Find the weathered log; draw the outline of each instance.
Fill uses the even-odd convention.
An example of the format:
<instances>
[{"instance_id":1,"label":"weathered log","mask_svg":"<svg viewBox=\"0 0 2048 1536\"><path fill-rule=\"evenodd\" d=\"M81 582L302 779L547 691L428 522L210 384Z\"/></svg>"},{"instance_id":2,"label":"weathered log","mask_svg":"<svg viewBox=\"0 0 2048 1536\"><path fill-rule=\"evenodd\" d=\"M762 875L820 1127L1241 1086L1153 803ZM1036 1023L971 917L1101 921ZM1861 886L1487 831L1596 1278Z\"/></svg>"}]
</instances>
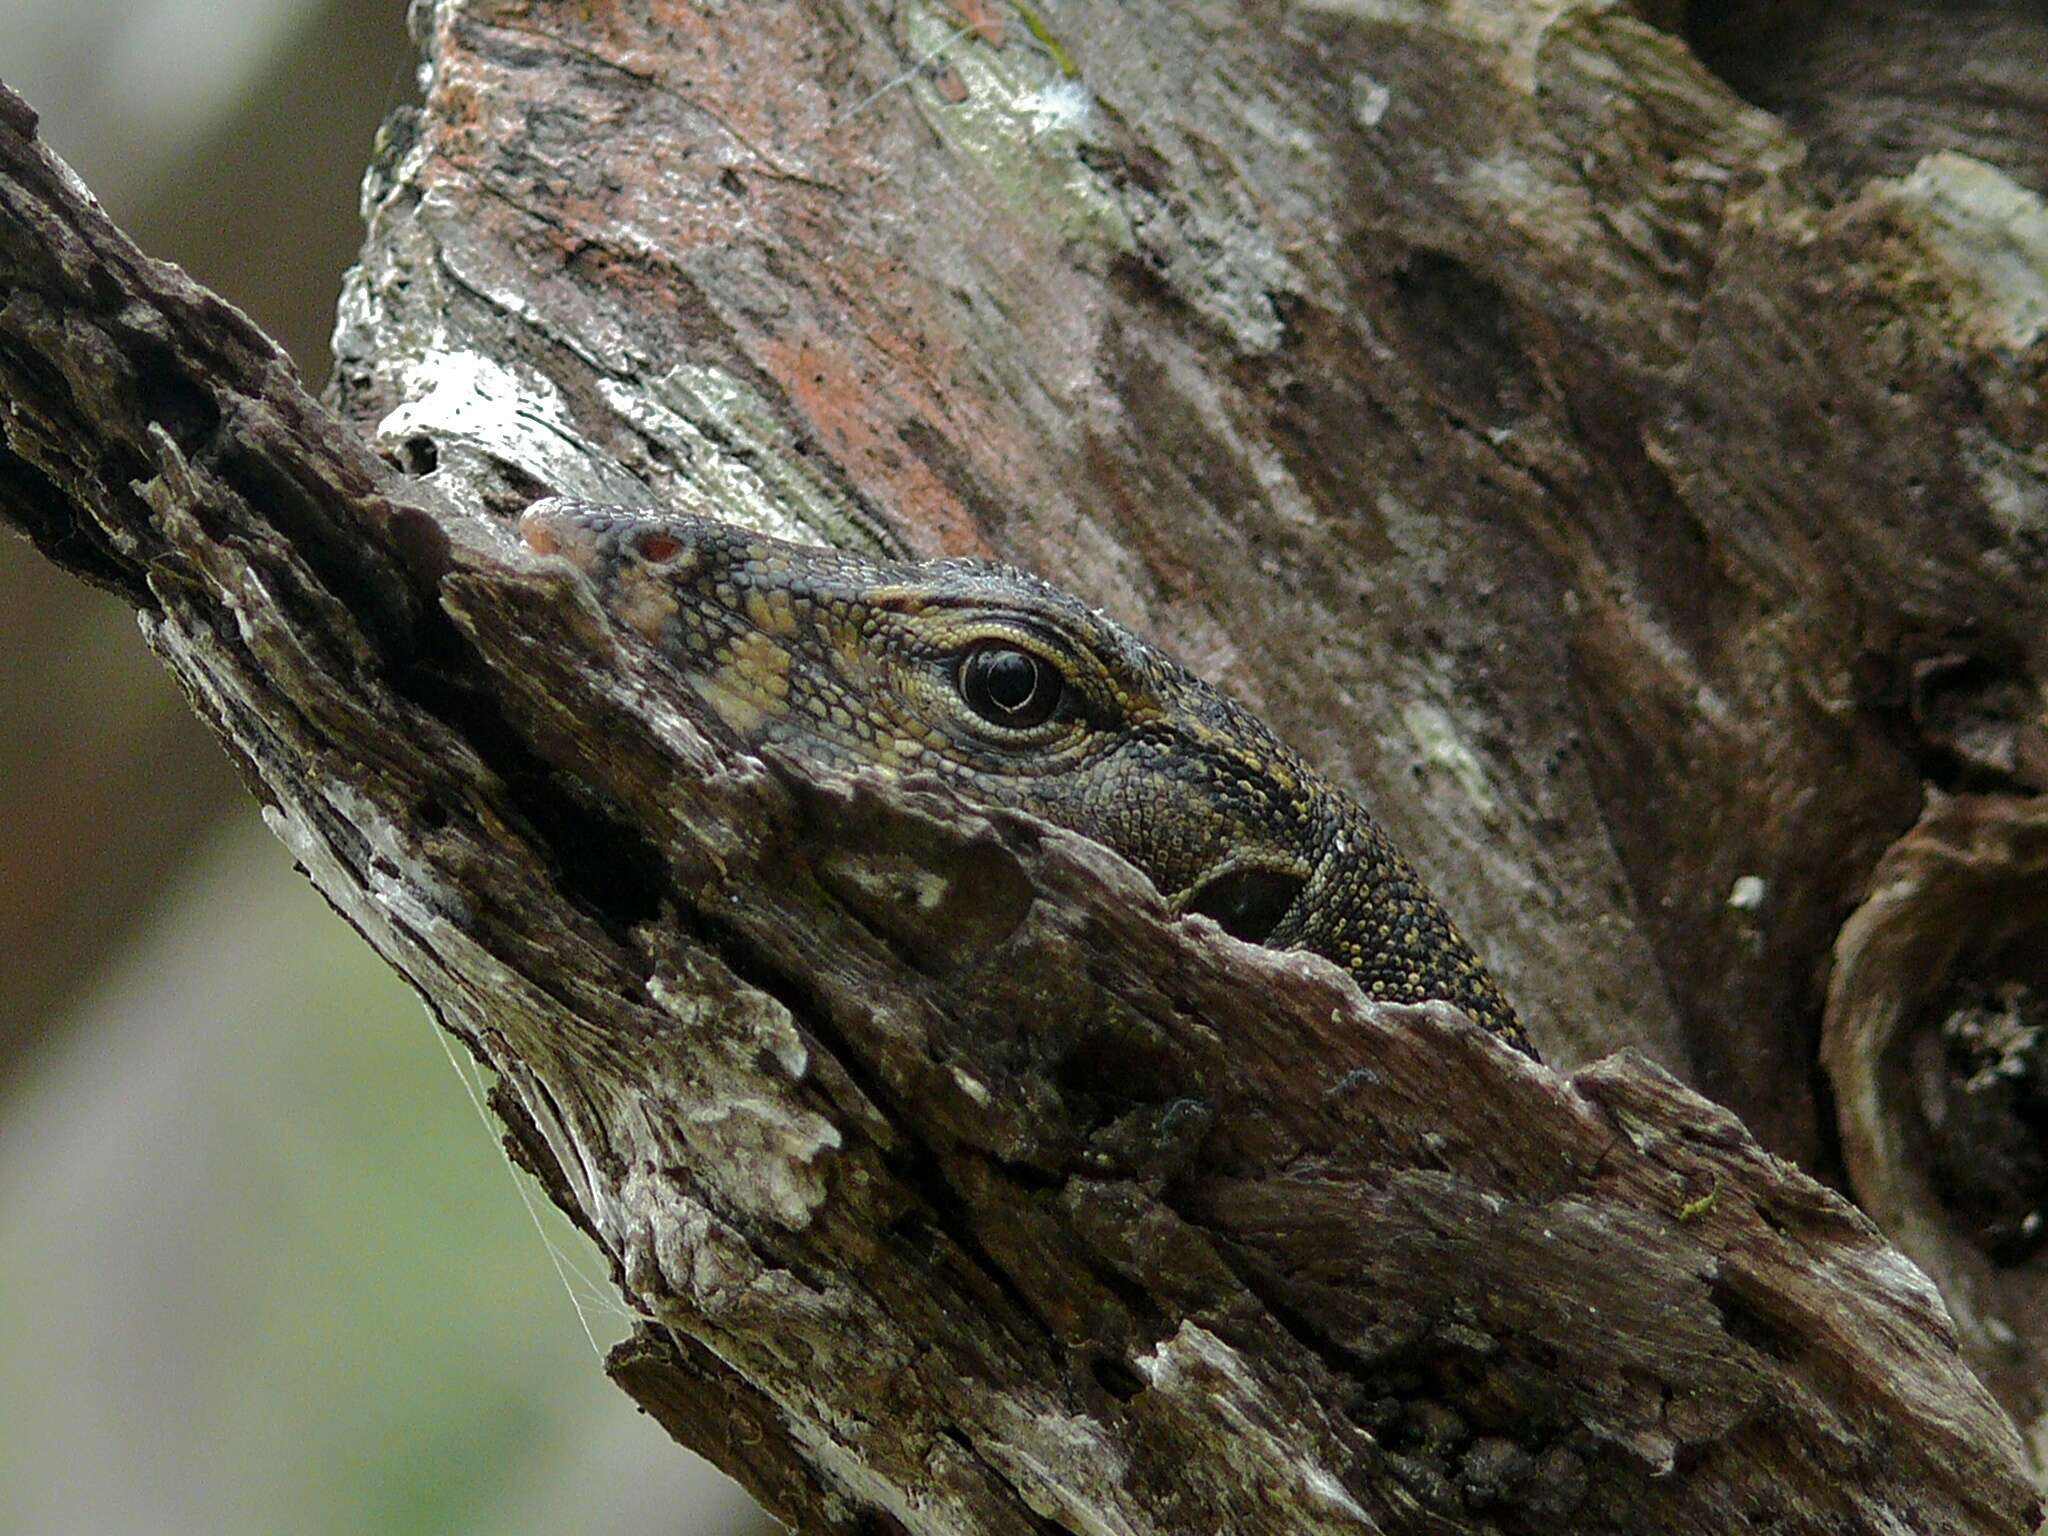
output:
<instances>
[{"instance_id":1,"label":"weathered log","mask_svg":"<svg viewBox=\"0 0 2048 1536\"><path fill-rule=\"evenodd\" d=\"M1514 1060L1461 1021L1371 1008L1328 968L1171 920L1140 877L1092 844L915 787L821 777L724 753L563 573L535 569L490 517L540 490L657 496L781 527L922 550L993 547L1108 600L1265 707L1328 766L1364 784L1500 966L1557 1058L1639 1040L1729 1094L1782 1149L1813 1152L1811 1030L1794 1030L1834 925L1887 838L1909 821L1924 747L1881 708L1889 673L1930 613L2003 642L1971 650L2008 685L2035 672L2027 457L2040 338L2010 284L1963 301L1951 274L1972 271L1986 200L2026 196L1969 166L1930 169L1836 209L1802 201L1795 145L1706 77L1676 40L1604 8L1290 12L1260 31L1229 10L1132 6L1064 11L1049 46L1022 11L661 6L637 18L442 8L430 15L434 89L372 180L373 239L345 317L339 399L358 437L300 393L284 362L225 305L129 252L7 115L0 215L0 510L70 567L121 591L334 903L499 1073L520 1151L612 1255L648 1317L617 1376L671 1426L806 1529L2011 1530L2039 1518L2010 1429L1959 1359L1939 1302L1873 1229L1729 1118L1628 1057L1562 1079ZM1838 434L1790 459L1817 377L1840 387ZM1987 503L2017 529L1986 559L1993 519L1937 524L1919 506ZM1948 463L1920 494L1882 470ZM1362 722L1399 720L1412 745L1366 737Z\"/></svg>"}]
</instances>

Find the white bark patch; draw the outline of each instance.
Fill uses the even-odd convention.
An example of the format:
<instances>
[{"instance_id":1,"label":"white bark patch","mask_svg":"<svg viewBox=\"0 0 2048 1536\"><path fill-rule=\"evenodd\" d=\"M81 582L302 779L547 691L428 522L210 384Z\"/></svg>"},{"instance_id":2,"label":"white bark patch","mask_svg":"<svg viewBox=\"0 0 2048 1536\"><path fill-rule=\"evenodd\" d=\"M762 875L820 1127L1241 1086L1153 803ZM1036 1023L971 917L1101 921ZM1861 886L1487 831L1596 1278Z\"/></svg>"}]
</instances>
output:
<instances>
[{"instance_id":1,"label":"white bark patch","mask_svg":"<svg viewBox=\"0 0 2048 1536\"><path fill-rule=\"evenodd\" d=\"M648 994L698 1043L700 1071L690 1079L649 1077L665 1086L658 1102L635 1107L632 1112L648 1119L648 1140L655 1147L672 1140L706 1190L730 1210L796 1230L806 1225L825 1198L825 1172L830 1156L844 1145L840 1129L822 1114L795 1107L788 1093L789 1080L801 1078L809 1059L786 1009L772 998L748 990L713 1008L703 1001L703 983L685 978L680 983L658 974L647 982Z\"/></svg>"},{"instance_id":2,"label":"white bark patch","mask_svg":"<svg viewBox=\"0 0 2048 1536\"><path fill-rule=\"evenodd\" d=\"M1121 1448L1093 1421L1075 1415L1017 1405L1012 1424L980 1448L1036 1513L1082 1536L1143 1536L1158 1529L1142 1510L1134 1510L1124 1488L1129 1466Z\"/></svg>"},{"instance_id":3,"label":"white bark patch","mask_svg":"<svg viewBox=\"0 0 2048 1536\"><path fill-rule=\"evenodd\" d=\"M1969 301L1957 310L1994 345L2022 352L2048 334L2048 204L1992 166L1964 155L1946 151L1924 157L1909 176L1872 188L1918 222L1927 248L1969 293Z\"/></svg>"},{"instance_id":4,"label":"white bark patch","mask_svg":"<svg viewBox=\"0 0 2048 1536\"><path fill-rule=\"evenodd\" d=\"M1971 426L1956 435L1962 463L2004 537L2010 542L2048 548L2048 447L2037 447L2023 454L1981 427Z\"/></svg>"},{"instance_id":5,"label":"white bark patch","mask_svg":"<svg viewBox=\"0 0 2048 1536\"><path fill-rule=\"evenodd\" d=\"M1402 706L1401 718L1425 760L1433 767L1447 772L1482 816L1491 817L1500 814L1501 805L1479 756L1473 750L1465 733L1450 714L1430 701L1412 700Z\"/></svg>"},{"instance_id":6,"label":"white bark patch","mask_svg":"<svg viewBox=\"0 0 2048 1536\"><path fill-rule=\"evenodd\" d=\"M1763 905L1768 895L1768 884L1762 877L1752 874L1747 874L1737 878L1732 884L1725 905L1734 910L1744 912L1755 911Z\"/></svg>"},{"instance_id":7,"label":"white bark patch","mask_svg":"<svg viewBox=\"0 0 2048 1536\"><path fill-rule=\"evenodd\" d=\"M1381 1529L1353 1499L1333 1471L1317 1465L1294 1432L1292 1416L1246 1368L1239 1355L1214 1334L1185 1321L1153 1354L1134 1361L1139 1374L1158 1392L1198 1407L1207 1416L1224 1420L1225 1430L1209 1443L1229 1447L1225 1455L1239 1489L1254 1490L1288 1522L1274 1528L1355 1536Z\"/></svg>"},{"instance_id":8,"label":"white bark patch","mask_svg":"<svg viewBox=\"0 0 2048 1536\"><path fill-rule=\"evenodd\" d=\"M1384 118L1391 104L1392 93L1389 87L1368 75L1360 73L1352 78L1351 85L1351 101L1353 118L1360 126L1369 130L1376 129Z\"/></svg>"},{"instance_id":9,"label":"white bark patch","mask_svg":"<svg viewBox=\"0 0 2048 1536\"><path fill-rule=\"evenodd\" d=\"M1272 239L1259 209L1246 202L1212 199L1197 176L1180 174L1181 149L1158 146L1176 172L1162 192L1114 182L1086 162L1082 150L1102 143L1101 116L1093 80L1116 74L1122 49L1107 46L1107 34L1090 39L1095 51L1078 54L1070 76L1048 50L1012 42L999 49L962 33L958 13L949 6L926 6L909 14L905 30L917 57L943 58L960 85L945 95L931 79L915 78L909 87L921 113L957 159L975 166L1006 211L1046 226L1066 245L1118 254L1143 253L1177 295L1246 355L1270 354L1284 342L1283 302L1298 299L1312 286ZM1236 100L1231 105L1268 140L1306 152L1316 141L1274 103Z\"/></svg>"},{"instance_id":10,"label":"white bark patch","mask_svg":"<svg viewBox=\"0 0 2048 1536\"><path fill-rule=\"evenodd\" d=\"M516 468L559 493L600 501L644 501L644 488L591 453L584 443L556 386L535 372L470 350L430 350L406 368L400 385L406 398L379 422L374 437L381 450L401 455L409 442L424 438L440 448L452 443L471 447Z\"/></svg>"},{"instance_id":11,"label":"white bark patch","mask_svg":"<svg viewBox=\"0 0 2048 1536\"><path fill-rule=\"evenodd\" d=\"M602 378L597 387L602 398L644 437L668 450L677 470L661 487L666 500L681 510L744 525L768 535L803 542L874 548L861 513L810 466L793 434L760 393L725 369L682 363L647 387Z\"/></svg>"},{"instance_id":12,"label":"white bark patch","mask_svg":"<svg viewBox=\"0 0 2048 1536\"><path fill-rule=\"evenodd\" d=\"M914 1536L952 1536L958 1532L986 1528L979 1509L943 1485L938 1477L920 1478L916 1487L905 1488L872 1469L864 1458L862 1446L844 1444L807 1415L792 1415L789 1421L794 1439L804 1447L807 1459L845 1494L854 1509L882 1509ZM935 1439L928 1454L935 1457L947 1454Z\"/></svg>"},{"instance_id":13,"label":"white bark patch","mask_svg":"<svg viewBox=\"0 0 2048 1536\"><path fill-rule=\"evenodd\" d=\"M963 88L958 101L947 100L931 79L913 76L908 89L921 114L956 157L979 168L1008 211L1051 223L1061 237L1124 253L1136 248L1129 221L1112 188L1079 158L1078 149L1097 135L1093 95L1082 80L1067 77L1042 49L1014 45L994 50L974 36L963 37L959 14L946 4L916 6L906 17L906 36L915 57L937 59L941 53Z\"/></svg>"}]
</instances>

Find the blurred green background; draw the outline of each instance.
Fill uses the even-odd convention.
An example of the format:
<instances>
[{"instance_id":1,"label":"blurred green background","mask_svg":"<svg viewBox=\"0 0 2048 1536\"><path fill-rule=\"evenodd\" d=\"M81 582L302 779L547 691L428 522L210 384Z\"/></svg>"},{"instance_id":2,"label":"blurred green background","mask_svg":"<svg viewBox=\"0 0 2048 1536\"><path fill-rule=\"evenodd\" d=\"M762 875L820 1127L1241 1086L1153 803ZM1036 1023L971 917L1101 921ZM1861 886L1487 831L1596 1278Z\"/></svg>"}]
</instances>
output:
<instances>
[{"instance_id":1,"label":"blurred green background","mask_svg":"<svg viewBox=\"0 0 2048 1536\"><path fill-rule=\"evenodd\" d=\"M420 1005L296 874L118 606L45 568L25 545L0 536L0 1353L0 1536L231 1533L756 1533L774 1528L716 1473L674 1445L605 1380L549 1244L590 1276L603 1274L592 1248L547 1209L545 1242L515 1181ZM42 113L44 134L148 253L174 261L254 315L319 383L340 275L358 245L357 186L378 120L414 92L401 0L10 0L0 8L0 76ZM599 1284L581 1306L600 1346L621 1335L615 1300Z\"/></svg>"}]
</instances>

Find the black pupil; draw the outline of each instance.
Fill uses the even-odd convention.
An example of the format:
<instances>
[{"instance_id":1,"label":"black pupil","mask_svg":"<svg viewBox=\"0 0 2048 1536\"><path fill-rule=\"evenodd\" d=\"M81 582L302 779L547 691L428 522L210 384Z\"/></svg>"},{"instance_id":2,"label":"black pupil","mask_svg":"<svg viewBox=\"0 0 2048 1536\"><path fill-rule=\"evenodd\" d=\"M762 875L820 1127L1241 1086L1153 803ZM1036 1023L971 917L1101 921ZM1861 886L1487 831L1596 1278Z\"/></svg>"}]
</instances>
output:
<instances>
[{"instance_id":1,"label":"black pupil","mask_svg":"<svg viewBox=\"0 0 2048 1536\"><path fill-rule=\"evenodd\" d=\"M1038 663L1018 652L1003 652L993 655L984 668L984 679L991 701L1006 712L1018 712L1029 704L1038 687Z\"/></svg>"},{"instance_id":2,"label":"black pupil","mask_svg":"<svg viewBox=\"0 0 2048 1536\"><path fill-rule=\"evenodd\" d=\"M1016 728L1038 725L1050 717L1059 700L1060 682L1056 671L1040 659L1019 650L991 647L971 653L962 668L961 689L967 704L979 715L995 724Z\"/></svg>"}]
</instances>

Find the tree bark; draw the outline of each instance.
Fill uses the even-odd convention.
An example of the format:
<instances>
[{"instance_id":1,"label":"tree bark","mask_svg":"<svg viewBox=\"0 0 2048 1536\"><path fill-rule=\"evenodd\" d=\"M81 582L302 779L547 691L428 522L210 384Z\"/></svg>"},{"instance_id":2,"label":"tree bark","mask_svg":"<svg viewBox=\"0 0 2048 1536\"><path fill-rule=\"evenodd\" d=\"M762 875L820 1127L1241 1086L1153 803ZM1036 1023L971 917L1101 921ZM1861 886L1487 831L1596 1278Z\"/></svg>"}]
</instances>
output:
<instances>
[{"instance_id":1,"label":"tree bark","mask_svg":"<svg viewBox=\"0 0 2048 1536\"><path fill-rule=\"evenodd\" d=\"M2048 462L2039 399L2048 315L2039 196L1954 147L1898 176L1812 171L1791 129L1740 101L1659 20L1608 5L839 5L415 8L432 69L426 111L394 121L366 191L372 237L343 307L333 418L240 316L127 248L33 145L18 105L5 126L0 510L66 566L123 592L317 884L499 1075L513 1145L608 1253L646 1325L613 1366L638 1400L804 1530L1998 1530L2040 1519L2019 1440L1965 1365L1942 1303L1866 1221L1639 1055L1553 1075L1441 1010L1374 1009L1318 960L1253 951L1167 913L1140 876L1091 843L909 786L736 757L694 730L687 702L575 587L514 550L498 519L544 491L687 505L785 532L908 552L1004 553L1081 589L1241 694L1373 805L1446 895L1562 1066L1631 1044L1739 1110L1768 1148L1865 1183L1865 1119L1939 1141L1921 1079L1955 1073L1891 1042L1949 1026L1968 987L1993 987L2023 1019L2044 900L2025 880L1931 960L1943 983L1899 1005L1842 924L1936 782L2008 811L2039 785ZM1964 1348L2040 1442L2044 1283L2022 1187L2003 1203L1895 1182L1924 1228L1996 1266L2002 1290L1950 1289ZM1824 1000L1842 1109L1842 1165L1817 1064ZM1905 924L1958 926L1952 889L1931 878Z\"/></svg>"}]
</instances>

